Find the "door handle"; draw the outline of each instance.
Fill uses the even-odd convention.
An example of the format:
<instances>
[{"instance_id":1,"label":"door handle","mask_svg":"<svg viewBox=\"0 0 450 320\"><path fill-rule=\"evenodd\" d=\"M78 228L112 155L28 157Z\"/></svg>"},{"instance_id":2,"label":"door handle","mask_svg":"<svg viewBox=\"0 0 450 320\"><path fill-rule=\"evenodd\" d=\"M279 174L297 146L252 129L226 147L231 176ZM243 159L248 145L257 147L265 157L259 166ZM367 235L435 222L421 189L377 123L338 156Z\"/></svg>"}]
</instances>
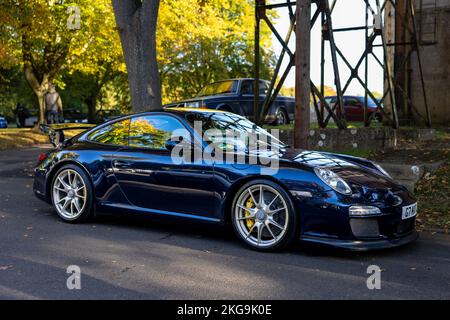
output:
<instances>
[{"instance_id":1,"label":"door handle","mask_svg":"<svg viewBox=\"0 0 450 320\"><path fill-rule=\"evenodd\" d=\"M113 163L113 167L121 169L122 168L130 168L131 164L130 162L121 160L114 160Z\"/></svg>"}]
</instances>

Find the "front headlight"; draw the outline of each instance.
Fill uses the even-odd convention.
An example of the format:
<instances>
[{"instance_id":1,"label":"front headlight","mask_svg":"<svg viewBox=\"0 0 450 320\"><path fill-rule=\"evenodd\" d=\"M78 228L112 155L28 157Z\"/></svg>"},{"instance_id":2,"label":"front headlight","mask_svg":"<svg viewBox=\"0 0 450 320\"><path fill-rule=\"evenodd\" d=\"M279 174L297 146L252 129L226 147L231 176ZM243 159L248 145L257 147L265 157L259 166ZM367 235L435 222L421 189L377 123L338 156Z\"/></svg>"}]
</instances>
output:
<instances>
[{"instance_id":1,"label":"front headlight","mask_svg":"<svg viewBox=\"0 0 450 320\"><path fill-rule=\"evenodd\" d=\"M349 185L340 177L335 173L329 169L328 168L320 167L315 167L314 170L316 174L323 182L336 191L342 194L349 195L353 192L352 191Z\"/></svg>"},{"instance_id":2,"label":"front headlight","mask_svg":"<svg viewBox=\"0 0 450 320\"><path fill-rule=\"evenodd\" d=\"M378 164L373 162L373 164L376 168L379 171L384 175L391 179L392 179L392 178L389 173Z\"/></svg>"}]
</instances>

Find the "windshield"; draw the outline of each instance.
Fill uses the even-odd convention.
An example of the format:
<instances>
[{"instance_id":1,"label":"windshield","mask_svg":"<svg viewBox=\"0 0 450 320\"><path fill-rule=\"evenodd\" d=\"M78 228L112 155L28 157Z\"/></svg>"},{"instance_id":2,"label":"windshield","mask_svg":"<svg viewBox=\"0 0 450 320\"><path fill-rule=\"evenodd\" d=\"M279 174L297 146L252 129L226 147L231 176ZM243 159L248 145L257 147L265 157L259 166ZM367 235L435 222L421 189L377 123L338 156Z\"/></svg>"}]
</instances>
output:
<instances>
[{"instance_id":1,"label":"windshield","mask_svg":"<svg viewBox=\"0 0 450 320\"><path fill-rule=\"evenodd\" d=\"M237 88L237 80L231 80L227 81L223 81L210 84L203 87L197 95L197 97L207 96L212 95L216 95L235 92Z\"/></svg>"},{"instance_id":2,"label":"windshield","mask_svg":"<svg viewBox=\"0 0 450 320\"><path fill-rule=\"evenodd\" d=\"M377 107L377 105L373 99L369 97L367 97L368 101L367 99L368 103L368 107ZM364 97L362 100L364 106L364 99L365 101Z\"/></svg>"},{"instance_id":3,"label":"windshield","mask_svg":"<svg viewBox=\"0 0 450 320\"><path fill-rule=\"evenodd\" d=\"M257 150L260 151L264 150L269 151L287 147L277 138L265 130L243 117L229 113L191 113L186 115L186 118L193 128L200 134L207 143L212 144L216 147L224 151L239 151L248 152Z\"/></svg>"}]
</instances>

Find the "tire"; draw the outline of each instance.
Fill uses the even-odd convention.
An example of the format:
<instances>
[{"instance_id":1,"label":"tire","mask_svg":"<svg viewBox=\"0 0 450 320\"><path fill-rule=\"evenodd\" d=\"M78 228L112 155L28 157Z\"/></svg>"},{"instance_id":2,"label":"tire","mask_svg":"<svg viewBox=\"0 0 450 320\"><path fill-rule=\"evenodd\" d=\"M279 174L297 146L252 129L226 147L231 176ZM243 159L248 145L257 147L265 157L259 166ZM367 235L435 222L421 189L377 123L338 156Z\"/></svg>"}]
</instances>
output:
<instances>
[{"instance_id":1,"label":"tire","mask_svg":"<svg viewBox=\"0 0 450 320\"><path fill-rule=\"evenodd\" d=\"M298 228L298 218L295 212L293 203L288 193L279 185L271 181L262 179L248 182L239 189L235 195L231 209L231 218L233 229L236 234L242 241L253 249L264 252L279 251L292 244L296 237ZM260 200L259 196L262 187L263 200L264 206L260 206Z\"/></svg>"},{"instance_id":2,"label":"tire","mask_svg":"<svg viewBox=\"0 0 450 320\"><path fill-rule=\"evenodd\" d=\"M382 115L378 113L376 113L374 118L378 123L382 123L383 119L382 120Z\"/></svg>"},{"instance_id":3,"label":"tire","mask_svg":"<svg viewBox=\"0 0 450 320\"><path fill-rule=\"evenodd\" d=\"M60 168L54 176L51 187L51 196L53 207L58 216L64 221L70 223L78 223L86 221L93 215L93 201L94 197L93 192L93 188L89 177L80 167L70 164Z\"/></svg>"},{"instance_id":4,"label":"tire","mask_svg":"<svg viewBox=\"0 0 450 320\"><path fill-rule=\"evenodd\" d=\"M382 116L378 113L375 113L375 115L373 112L369 113L368 112L367 118L370 119L375 122L380 122L381 124L382 120ZM364 120L365 119L361 120L364 121Z\"/></svg>"},{"instance_id":5,"label":"tire","mask_svg":"<svg viewBox=\"0 0 450 320\"><path fill-rule=\"evenodd\" d=\"M284 125L289 124L289 118L286 112L283 108L279 108L276 113L275 115L275 119L274 124L277 125Z\"/></svg>"}]
</instances>

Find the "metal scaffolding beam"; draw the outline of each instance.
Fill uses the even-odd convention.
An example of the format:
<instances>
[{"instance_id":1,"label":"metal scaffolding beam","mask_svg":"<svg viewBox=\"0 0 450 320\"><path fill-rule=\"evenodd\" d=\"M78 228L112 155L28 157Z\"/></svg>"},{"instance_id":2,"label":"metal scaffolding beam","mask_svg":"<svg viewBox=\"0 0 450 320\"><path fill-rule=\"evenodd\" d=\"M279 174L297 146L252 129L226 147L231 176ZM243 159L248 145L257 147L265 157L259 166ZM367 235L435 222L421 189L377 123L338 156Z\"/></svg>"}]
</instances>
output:
<instances>
[{"instance_id":1,"label":"metal scaffolding beam","mask_svg":"<svg viewBox=\"0 0 450 320\"><path fill-rule=\"evenodd\" d=\"M427 125L432 126L429 113L420 57L418 29L416 25L413 0L362 0L366 9L360 14L365 16L365 24L361 26L346 26L333 29L333 12L342 0L299 0L295 1L284 0L273 3L267 0L256 0L255 16L256 20L255 37L255 101L254 108L256 121L260 121L268 111L281 89L290 70L295 66L297 71L296 76L296 108L303 108L306 102L305 97L300 91L309 88L319 127L326 127L332 118L341 130L347 127L345 115L343 98L352 82L357 82L363 88L365 97L364 112L364 123L369 127L376 113L368 113L369 97L374 101L378 109L393 128L399 128L399 118L397 110L398 99L402 99L419 115L411 100L407 88L402 85L406 67L412 57L412 52L416 52L419 68L425 105L427 113L424 119ZM281 46L281 48L269 89L264 101L260 102L258 92L260 55L259 34L262 21L268 26ZM310 31L317 22L321 24L320 85L316 86L311 79L307 80L303 76L306 72L302 65L305 59L304 54L309 51ZM340 32L350 32L356 30L365 31L365 48L356 64L352 64L336 43L333 34ZM385 80L384 96L379 100L374 97L369 85L369 57L373 58L382 70ZM290 17L290 26L284 39L267 14L267 10L287 9ZM325 98L325 70L327 49L331 58L332 71L334 75L334 86L337 93L336 103L328 103ZM309 14L310 20L309 24L297 22L298 16L293 9L303 8L307 2L310 7ZM348 70L350 75L343 83L339 71L340 66ZM290 49L289 42L294 32L297 34L295 52ZM403 59L394 61L391 56L394 49L396 53L403 52ZM396 31L390 34L384 27L386 23L392 27L392 18ZM304 135L306 122L295 125ZM373 48L382 48L382 54L376 53ZM283 60L288 57L287 64L283 67ZM296 57L299 50L302 58ZM385 102L389 108L382 107ZM338 58L344 63L339 65ZM302 120L296 116L296 121Z\"/></svg>"}]
</instances>

